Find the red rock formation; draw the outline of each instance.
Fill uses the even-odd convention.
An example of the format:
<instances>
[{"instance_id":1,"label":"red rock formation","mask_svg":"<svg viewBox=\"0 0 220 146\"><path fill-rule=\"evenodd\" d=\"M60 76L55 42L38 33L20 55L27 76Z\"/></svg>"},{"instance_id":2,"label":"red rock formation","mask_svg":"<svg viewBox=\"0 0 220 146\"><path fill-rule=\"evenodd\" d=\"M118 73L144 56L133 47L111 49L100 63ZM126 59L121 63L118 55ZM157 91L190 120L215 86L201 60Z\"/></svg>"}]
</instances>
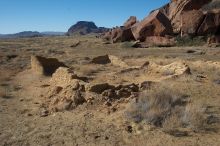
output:
<instances>
[{"instance_id":1,"label":"red rock formation","mask_svg":"<svg viewBox=\"0 0 220 146\"><path fill-rule=\"evenodd\" d=\"M219 34L220 22L220 11L218 12L207 12L207 14L205 16L204 20L198 30L198 35L202 35L215 34Z\"/></svg>"},{"instance_id":2,"label":"red rock formation","mask_svg":"<svg viewBox=\"0 0 220 146\"><path fill-rule=\"evenodd\" d=\"M180 34L182 23L181 25L182 14L186 12L187 11L196 10L200 10L202 7L212 1L210 0L171 0L171 2L160 8L158 9L162 12L169 18L173 27L174 33L178 34L179 32ZM193 19L189 16L188 15L189 19Z\"/></svg>"},{"instance_id":3,"label":"red rock formation","mask_svg":"<svg viewBox=\"0 0 220 146\"><path fill-rule=\"evenodd\" d=\"M131 28L133 25L137 23L137 18L135 16L131 16L124 24L125 29Z\"/></svg>"},{"instance_id":4,"label":"red rock formation","mask_svg":"<svg viewBox=\"0 0 220 146\"><path fill-rule=\"evenodd\" d=\"M181 30L183 34L196 35L198 27L200 26L204 18L204 15L202 11L200 10L192 10L190 11L184 11L181 16L182 17L181 22L182 20L181 24L182 22Z\"/></svg>"},{"instance_id":5,"label":"red rock formation","mask_svg":"<svg viewBox=\"0 0 220 146\"><path fill-rule=\"evenodd\" d=\"M158 10L150 14L150 15L140 22L134 25L131 29L135 39L138 40L143 41L145 40L147 36L163 36L167 34L171 34L173 33L171 24L168 18L162 13Z\"/></svg>"}]
</instances>

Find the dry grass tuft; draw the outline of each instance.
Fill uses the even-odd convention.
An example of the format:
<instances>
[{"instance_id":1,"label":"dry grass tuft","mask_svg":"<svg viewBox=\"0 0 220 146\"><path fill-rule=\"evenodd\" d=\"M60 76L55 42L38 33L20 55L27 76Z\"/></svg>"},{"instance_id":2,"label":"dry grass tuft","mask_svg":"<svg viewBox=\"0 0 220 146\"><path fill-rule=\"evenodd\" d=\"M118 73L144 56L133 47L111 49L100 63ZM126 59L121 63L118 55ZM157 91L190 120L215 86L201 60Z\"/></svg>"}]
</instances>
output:
<instances>
[{"instance_id":1,"label":"dry grass tuft","mask_svg":"<svg viewBox=\"0 0 220 146\"><path fill-rule=\"evenodd\" d=\"M189 96L185 95L176 89L172 89L165 86L158 86L158 85L151 89L152 90L147 90L141 94L137 102L132 103L128 110L127 110L125 114L127 118L135 122L139 122L143 121L158 127L162 127L165 132L172 133L177 130L177 135L187 135L185 132L181 134L178 130L179 128L189 128L195 131L205 130L204 129L207 123L206 117L202 108L195 104L189 103Z\"/></svg>"}]
</instances>

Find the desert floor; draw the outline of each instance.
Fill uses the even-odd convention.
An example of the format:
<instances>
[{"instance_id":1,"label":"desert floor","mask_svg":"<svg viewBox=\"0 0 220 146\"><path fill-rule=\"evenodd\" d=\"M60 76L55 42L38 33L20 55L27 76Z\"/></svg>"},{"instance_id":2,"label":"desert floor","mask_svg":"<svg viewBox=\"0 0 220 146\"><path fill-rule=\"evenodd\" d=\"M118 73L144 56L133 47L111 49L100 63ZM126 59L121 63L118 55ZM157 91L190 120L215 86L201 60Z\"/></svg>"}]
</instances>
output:
<instances>
[{"instance_id":1,"label":"desert floor","mask_svg":"<svg viewBox=\"0 0 220 146\"><path fill-rule=\"evenodd\" d=\"M108 44L93 36L85 36L83 37L54 37L0 40L0 145L9 146L13 145L15 146L38 145L42 146L57 145L129 145L145 145L150 146L178 145L180 146L191 145L208 146L206 145L220 146L220 133L219 129L220 115L220 48L215 48L204 46L193 47L135 48L131 47L132 43L127 42L114 44ZM46 84L50 77L38 76L34 75L31 70L31 55L38 55L46 57L50 57L58 59L74 70L78 75L87 77L91 83L108 83L113 85L138 84L145 81L152 81L160 85L166 86L175 90L179 90L190 97L189 102L195 106L204 109L206 117L209 117L209 124L206 128L198 127L204 130L193 130L188 127L178 129L179 133L174 134L165 131L163 127L159 127L143 122L135 122L127 118L125 113L128 110L133 99L129 98L113 101L110 106L101 101L97 100L92 103L85 103L73 110L58 112L53 112L46 116L41 116L41 108L45 101L44 96L47 90ZM163 66L176 62L183 62L189 66L191 74L179 76L174 78L165 78L172 73L157 74L150 73L148 74L141 70L131 70L145 63L147 61ZM112 64L90 64L91 58L106 54L116 56L129 66L123 66ZM79 42L79 44L73 47L70 46ZM98 97L102 95L95 95Z\"/></svg>"}]
</instances>

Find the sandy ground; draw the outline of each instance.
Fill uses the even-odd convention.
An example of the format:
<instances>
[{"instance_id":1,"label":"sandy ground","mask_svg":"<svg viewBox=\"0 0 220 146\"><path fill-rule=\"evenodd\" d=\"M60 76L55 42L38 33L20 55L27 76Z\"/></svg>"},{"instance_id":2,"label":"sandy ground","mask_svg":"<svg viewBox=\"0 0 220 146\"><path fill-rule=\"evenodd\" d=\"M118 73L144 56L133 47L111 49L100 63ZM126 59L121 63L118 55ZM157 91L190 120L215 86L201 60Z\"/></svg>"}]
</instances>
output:
<instances>
[{"instance_id":1,"label":"sandy ground","mask_svg":"<svg viewBox=\"0 0 220 146\"><path fill-rule=\"evenodd\" d=\"M47 87L41 86L48 83L51 77L36 76L30 70L30 55L41 55L47 57L55 57L69 66L79 75L89 77L89 82L102 83L109 83L113 85L121 85L133 83L139 83L142 81L157 81L161 76L160 74L148 73L142 70L131 70L123 72L126 68L110 64L105 65L91 64L89 62L92 58L101 55L114 55L120 58L131 68L139 66L148 61L161 65L166 65L171 63L180 61L186 63L191 69L191 75L168 79L160 82L167 85L183 91L190 96L192 101L195 103L209 108L210 113L218 117L220 116L220 86L217 82L220 78L220 48L196 47L149 48L133 48L129 47L129 43L109 44L105 44L100 40L91 36L77 38L71 37L57 37L41 38L0 40L0 145L12 145L17 146L32 145L51 146L70 145L146 145L152 146L175 145L198 145L204 146L211 145L216 146L220 145L220 141L219 122L214 124L209 131L198 132L190 131L187 136L176 137L164 132L162 128L157 127L144 123L134 123L126 118L125 113L132 99L126 99L119 101L113 103L113 106L109 107L102 103L97 101L92 104L86 103L70 111L52 113L45 117L40 117L41 108L44 103L44 97ZM74 48L70 46L80 39L80 44ZM195 50L195 53L187 53L188 50ZM128 130L132 126L132 131Z\"/></svg>"}]
</instances>

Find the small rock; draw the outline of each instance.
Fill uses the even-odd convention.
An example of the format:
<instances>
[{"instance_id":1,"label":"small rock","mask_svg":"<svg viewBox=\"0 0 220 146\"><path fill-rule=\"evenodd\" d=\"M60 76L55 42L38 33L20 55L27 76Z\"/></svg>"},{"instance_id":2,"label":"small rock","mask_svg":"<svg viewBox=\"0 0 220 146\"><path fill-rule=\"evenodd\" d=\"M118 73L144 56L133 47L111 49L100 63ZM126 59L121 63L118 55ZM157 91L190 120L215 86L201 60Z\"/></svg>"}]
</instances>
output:
<instances>
[{"instance_id":1,"label":"small rock","mask_svg":"<svg viewBox=\"0 0 220 146\"><path fill-rule=\"evenodd\" d=\"M81 42L79 41L77 41L73 43L70 47L74 48L78 46L78 44L79 46Z\"/></svg>"},{"instance_id":2,"label":"small rock","mask_svg":"<svg viewBox=\"0 0 220 146\"><path fill-rule=\"evenodd\" d=\"M111 60L110 60L108 55L103 55L105 56L99 56L92 59L91 63L98 64L106 64L111 63Z\"/></svg>"},{"instance_id":3,"label":"small rock","mask_svg":"<svg viewBox=\"0 0 220 146\"><path fill-rule=\"evenodd\" d=\"M128 126L124 129L129 133L132 133L133 131L133 130L132 126Z\"/></svg>"},{"instance_id":4,"label":"small rock","mask_svg":"<svg viewBox=\"0 0 220 146\"><path fill-rule=\"evenodd\" d=\"M40 113L40 117L45 117L49 115L49 111L45 109L42 109Z\"/></svg>"},{"instance_id":5,"label":"small rock","mask_svg":"<svg viewBox=\"0 0 220 146\"><path fill-rule=\"evenodd\" d=\"M23 102L25 100L22 98L18 101Z\"/></svg>"},{"instance_id":6,"label":"small rock","mask_svg":"<svg viewBox=\"0 0 220 146\"><path fill-rule=\"evenodd\" d=\"M106 101L105 104L107 106L112 106L112 104L110 102Z\"/></svg>"},{"instance_id":7,"label":"small rock","mask_svg":"<svg viewBox=\"0 0 220 146\"><path fill-rule=\"evenodd\" d=\"M189 53L189 54L197 52L194 50L187 50L186 54L187 53Z\"/></svg>"},{"instance_id":8,"label":"small rock","mask_svg":"<svg viewBox=\"0 0 220 146\"><path fill-rule=\"evenodd\" d=\"M216 79L218 80L214 80L214 83L220 85L220 79Z\"/></svg>"},{"instance_id":9,"label":"small rock","mask_svg":"<svg viewBox=\"0 0 220 146\"><path fill-rule=\"evenodd\" d=\"M30 113L27 114L28 117L32 116L34 116Z\"/></svg>"}]
</instances>

